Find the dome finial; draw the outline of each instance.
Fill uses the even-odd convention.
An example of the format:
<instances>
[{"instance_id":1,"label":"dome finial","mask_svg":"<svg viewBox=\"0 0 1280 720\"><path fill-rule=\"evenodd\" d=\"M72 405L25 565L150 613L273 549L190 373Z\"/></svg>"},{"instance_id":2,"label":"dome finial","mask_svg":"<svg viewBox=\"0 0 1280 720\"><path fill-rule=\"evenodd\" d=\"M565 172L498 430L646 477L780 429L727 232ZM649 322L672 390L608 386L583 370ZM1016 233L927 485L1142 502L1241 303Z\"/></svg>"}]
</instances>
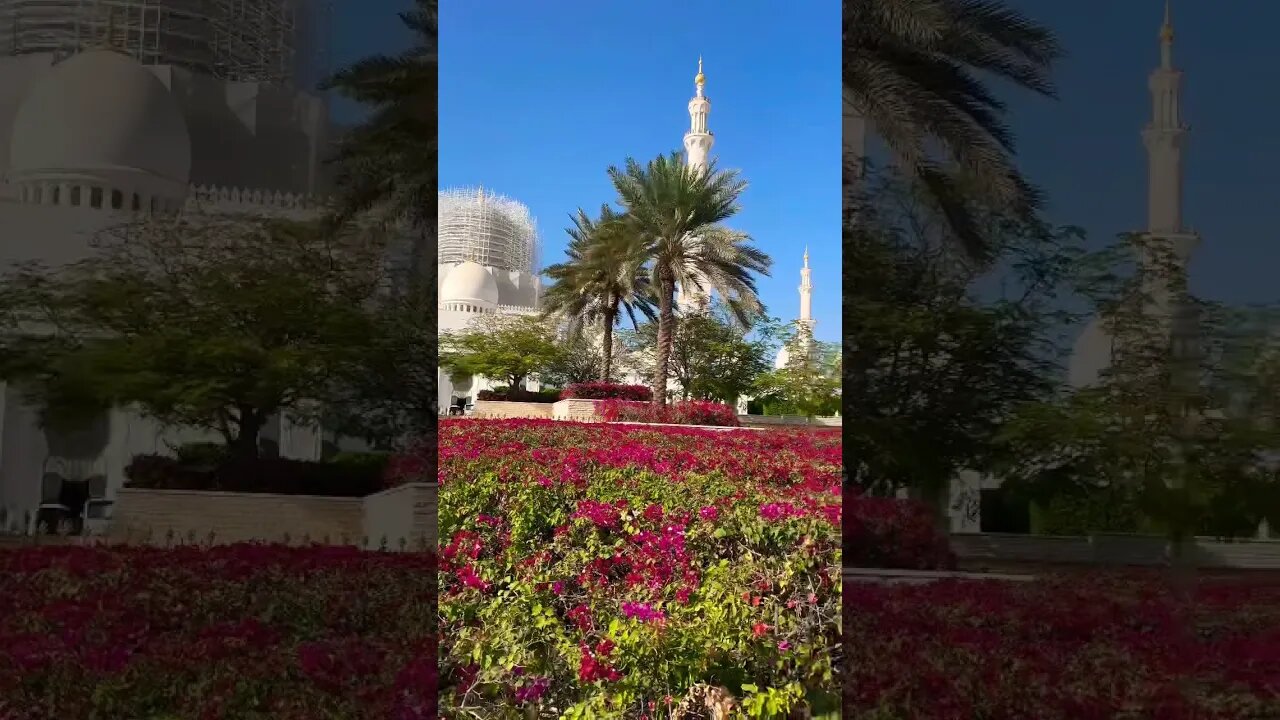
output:
<instances>
[{"instance_id":1,"label":"dome finial","mask_svg":"<svg viewBox=\"0 0 1280 720\"><path fill-rule=\"evenodd\" d=\"M705 76L703 72L703 62L700 54L698 61L698 72L695 78L695 84L699 86L705 85Z\"/></svg>"},{"instance_id":2,"label":"dome finial","mask_svg":"<svg viewBox=\"0 0 1280 720\"><path fill-rule=\"evenodd\" d=\"M1174 38L1174 33L1171 18L1171 0L1165 0L1164 17L1160 32L1160 38L1163 43L1172 43Z\"/></svg>"}]
</instances>

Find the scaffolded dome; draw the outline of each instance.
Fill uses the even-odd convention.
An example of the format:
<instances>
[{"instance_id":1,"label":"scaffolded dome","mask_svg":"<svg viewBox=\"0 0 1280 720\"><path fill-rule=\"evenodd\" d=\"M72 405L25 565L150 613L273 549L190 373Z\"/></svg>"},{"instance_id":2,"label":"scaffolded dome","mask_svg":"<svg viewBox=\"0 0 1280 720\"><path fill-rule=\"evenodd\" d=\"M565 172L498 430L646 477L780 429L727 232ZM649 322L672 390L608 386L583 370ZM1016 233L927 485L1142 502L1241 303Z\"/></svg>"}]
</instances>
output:
<instances>
[{"instance_id":1,"label":"scaffolded dome","mask_svg":"<svg viewBox=\"0 0 1280 720\"><path fill-rule=\"evenodd\" d=\"M479 189L466 188L440 191L438 201L439 240L438 249L438 263L442 265L469 261L500 270L536 274L536 229L527 207L519 202Z\"/></svg>"}]
</instances>

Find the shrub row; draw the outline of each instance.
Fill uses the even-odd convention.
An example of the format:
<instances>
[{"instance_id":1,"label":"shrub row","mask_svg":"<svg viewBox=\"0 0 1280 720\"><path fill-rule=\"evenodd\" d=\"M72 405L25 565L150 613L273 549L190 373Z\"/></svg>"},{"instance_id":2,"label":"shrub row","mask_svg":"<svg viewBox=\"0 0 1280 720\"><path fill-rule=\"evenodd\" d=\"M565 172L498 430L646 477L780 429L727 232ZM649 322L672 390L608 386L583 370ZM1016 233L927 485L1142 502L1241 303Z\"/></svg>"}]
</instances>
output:
<instances>
[{"instance_id":1,"label":"shrub row","mask_svg":"<svg viewBox=\"0 0 1280 720\"><path fill-rule=\"evenodd\" d=\"M385 455L356 453L340 455L327 462L317 462L278 458L242 459L218 458L213 452L195 451L173 457L152 454L135 456L125 470L126 487L171 490L193 490L343 497L362 497L382 490L384 486L383 475L389 459Z\"/></svg>"},{"instance_id":2,"label":"shrub row","mask_svg":"<svg viewBox=\"0 0 1280 720\"><path fill-rule=\"evenodd\" d=\"M888 498L858 496L845 498L842 529L845 545L844 563L850 567L881 568L927 570L955 568L956 559L947 536L937 525L930 510L920 502Z\"/></svg>"},{"instance_id":3,"label":"shrub row","mask_svg":"<svg viewBox=\"0 0 1280 720\"><path fill-rule=\"evenodd\" d=\"M687 401L664 405L624 400L610 400L603 403L600 408L601 417L608 422L627 422L734 427L741 426L735 409L725 404L701 401Z\"/></svg>"},{"instance_id":4,"label":"shrub row","mask_svg":"<svg viewBox=\"0 0 1280 720\"><path fill-rule=\"evenodd\" d=\"M652 400L652 391L649 387L642 385L631 385L603 382L588 382L568 385L560 396L564 399L581 399L604 400L613 399L646 402Z\"/></svg>"},{"instance_id":5,"label":"shrub row","mask_svg":"<svg viewBox=\"0 0 1280 720\"><path fill-rule=\"evenodd\" d=\"M481 401L516 402L553 403L561 399L561 391L553 389L534 392L523 390L512 391L506 388L498 388L491 390L482 390L477 393L477 399Z\"/></svg>"}]
</instances>

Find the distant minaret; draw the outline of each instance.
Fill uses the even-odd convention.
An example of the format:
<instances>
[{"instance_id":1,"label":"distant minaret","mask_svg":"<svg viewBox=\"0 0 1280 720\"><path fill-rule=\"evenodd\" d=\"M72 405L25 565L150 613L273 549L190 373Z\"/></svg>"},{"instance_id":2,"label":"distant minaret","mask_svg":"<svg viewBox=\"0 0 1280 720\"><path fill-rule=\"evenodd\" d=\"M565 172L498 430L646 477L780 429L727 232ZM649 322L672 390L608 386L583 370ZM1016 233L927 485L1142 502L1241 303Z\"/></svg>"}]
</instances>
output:
<instances>
[{"instance_id":1,"label":"distant minaret","mask_svg":"<svg viewBox=\"0 0 1280 720\"><path fill-rule=\"evenodd\" d=\"M696 95L689 102L688 107L690 118L690 129L684 136L684 143L687 165L694 168L705 169L709 152L714 142L714 135L707 129L707 121L710 110L710 100L704 95L705 77L702 68L702 58L699 57L697 74L695 78Z\"/></svg>"},{"instance_id":2,"label":"distant minaret","mask_svg":"<svg viewBox=\"0 0 1280 720\"><path fill-rule=\"evenodd\" d=\"M811 334L815 324L812 315L812 292L811 271L809 265L809 254L806 246L803 258L803 266L801 272L801 283L799 287L800 299L800 310L799 323L808 328Z\"/></svg>"},{"instance_id":3,"label":"distant minaret","mask_svg":"<svg viewBox=\"0 0 1280 720\"><path fill-rule=\"evenodd\" d=\"M1164 21L1160 29L1160 65L1151 73L1148 84L1152 100L1152 118L1141 134L1148 153L1148 213L1147 234L1168 240L1179 259L1185 264L1198 241L1196 235L1185 228L1183 221L1183 195L1184 173L1183 154L1188 128L1181 116L1181 90L1183 74L1173 66L1173 49L1174 35L1169 4L1166 0Z\"/></svg>"}]
</instances>

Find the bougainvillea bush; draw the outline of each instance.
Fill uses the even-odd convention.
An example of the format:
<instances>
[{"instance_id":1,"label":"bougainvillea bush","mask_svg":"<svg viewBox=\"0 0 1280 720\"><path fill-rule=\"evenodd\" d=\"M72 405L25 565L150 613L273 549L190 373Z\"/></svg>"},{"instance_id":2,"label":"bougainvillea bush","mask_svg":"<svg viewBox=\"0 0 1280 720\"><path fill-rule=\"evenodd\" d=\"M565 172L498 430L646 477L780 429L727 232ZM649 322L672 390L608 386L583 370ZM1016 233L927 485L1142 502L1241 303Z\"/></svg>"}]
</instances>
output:
<instances>
[{"instance_id":1,"label":"bougainvillea bush","mask_svg":"<svg viewBox=\"0 0 1280 720\"><path fill-rule=\"evenodd\" d=\"M520 717L533 704L547 717L660 717L697 682L729 689L745 711L757 717L780 716L804 702L838 704L838 681L833 675L833 656L839 650L840 434L653 428L529 420L459 420L441 421L439 447L439 498L442 709L459 717ZM427 464L411 454L400 462L403 479L413 479Z\"/></svg>"},{"instance_id":2,"label":"bougainvillea bush","mask_svg":"<svg viewBox=\"0 0 1280 720\"><path fill-rule=\"evenodd\" d=\"M845 584L845 716L882 720L949 719L1136 720L1257 720L1280 718L1280 580L1204 579L1190 592L1179 592L1155 573L1114 575L1092 572L1050 577L1031 582L949 581L918 585Z\"/></svg>"},{"instance_id":3,"label":"bougainvillea bush","mask_svg":"<svg viewBox=\"0 0 1280 720\"><path fill-rule=\"evenodd\" d=\"M721 403L701 401L684 401L661 405L651 403L620 400L610 400L602 403L599 409L602 418L607 422L629 422L732 427L740 426L739 418L734 408Z\"/></svg>"},{"instance_id":4,"label":"bougainvillea bush","mask_svg":"<svg viewBox=\"0 0 1280 720\"><path fill-rule=\"evenodd\" d=\"M355 720L435 720L436 707L435 560L430 553L377 553L337 547L292 547L247 544L211 548L45 547L0 550L0 719L43 720L47 718L205 720L349 718Z\"/></svg>"},{"instance_id":5,"label":"bougainvillea bush","mask_svg":"<svg viewBox=\"0 0 1280 720\"><path fill-rule=\"evenodd\" d=\"M855 496L846 499L843 532L848 553L845 557L845 564L851 567L931 570L929 569L954 569L956 561L948 537L941 531L928 507L917 501L883 497Z\"/></svg>"},{"instance_id":6,"label":"bougainvillea bush","mask_svg":"<svg viewBox=\"0 0 1280 720\"><path fill-rule=\"evenodd\" d=\"M652 391L649 387L642 385L632 385L604 382L587 382L568 385L561 394L562 399L616 399L647 402L652 399Z\"/></svg>"}]
</instances>

